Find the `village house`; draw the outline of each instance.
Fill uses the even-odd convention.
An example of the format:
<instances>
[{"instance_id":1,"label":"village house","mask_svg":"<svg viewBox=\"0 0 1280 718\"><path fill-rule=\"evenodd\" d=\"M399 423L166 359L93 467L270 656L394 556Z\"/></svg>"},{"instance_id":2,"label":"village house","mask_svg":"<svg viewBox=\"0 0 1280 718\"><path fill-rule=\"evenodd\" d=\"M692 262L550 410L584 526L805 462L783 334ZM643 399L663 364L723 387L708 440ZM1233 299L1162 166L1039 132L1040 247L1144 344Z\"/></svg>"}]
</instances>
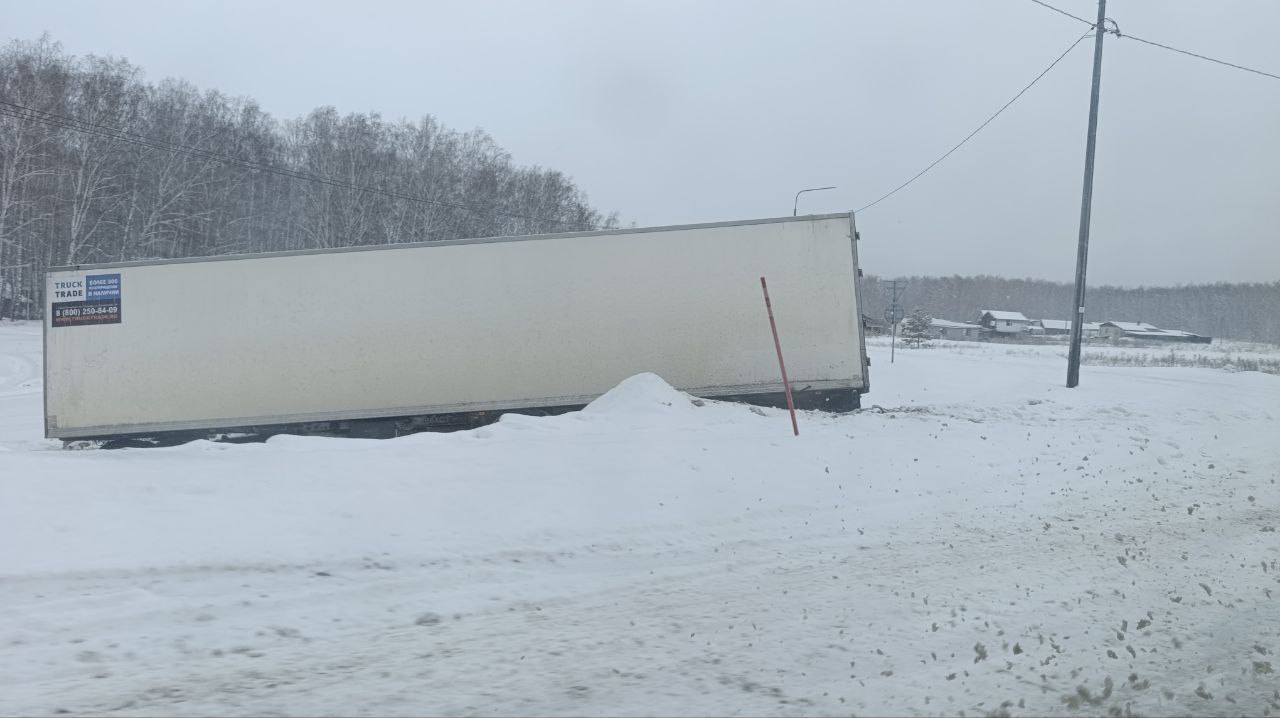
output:
<instances>
[{"instance_id":1,"label":"village house","mask_svg":"<svg viewBox=\"0 0 1280 718\"><path fill-rule=\"evenodd\" d=\"M1141 322L1109 321L1102 323L1102 336L1107 339L1112 340L1124 338L1128 335L1134 336L1147 334L1160 331L1158 327L1147 323Z\"/></svg>"},{"instance_id":2,"label":"village house","mask_svg":"<svg viewBox=\"0 0 1280 718\"><path fill-rule=\"evenodd\" d=\"M1037 321L1043 329L1045 335L1068 335L1071 330L1071 322L1068 320L1062 320L1042 319Z\"/></svg>"},{"instance_id":3,"label":"village house","mask_svg":"<svg viewBox=\"0 0 1280 718\"><path fill-rule=\"evenodd\" d=\"M939 339L966 340L978 340L982 328L979 325L952 321L935 318L931 320L931 328L936 332Z\"/></svg>"},{"instance_id":4,"label":"village house","mask_svg":"<svg viewBox=\"0 0 1280 718\"><path fill-rule=\"evenodd\" d=\"M885 333L886 329L884 323L874 319L866 314L862 314L862 324L865 334L872 335L881 335Z\"/></svg>"},{"instance_id":5,"label":"village house","mask_svg":"<svg viewBox=\"0 0 1280 718\"><path fill-rule=\"evenodd\" d=\"M1129 339L1144 341L1175 342L1200 343L1208 344L1212 341L1211 337L1203 336L1181 330L1163 329L1149 323L1141 322L1110 321L1101 323L1101 331L1104 338L1111 340Z\"/></svg>"},{"instance_id":6,"label":"village house","mask_svg":"<svg viewBox=\"0 0 1280 718\"><path fill-rule=\"evenodd\" d=\"M1032 321L1019 312L998 310L981 310L979 314L978 323L983 330L990 335L999 336L1020 336L1026 334Z\"/></svg>"},{"instance_id":7,"label":"village house","mask_svg":"<svg viewBox=\"0 0 1280 718\"><path fill-rule=\"evenodd\" d=\"M1063 336L1071 334L1072 322L1069 320L1060 320L1042 319L1037 322L1043 327L1045 335L1054 336ZM1082 326L1082 339L1097 338L1101 332L1101 324L1093 322L1085 322Z\"/></svg>"},{"instance_id":8,"label":"village house","mask_svg":"<svg viewBox=\"0 0 1280 718\"><path fill-rule=\"evenodd\" d=\"M975 341L979 339L982 329L979 325L952 321L935 318L931 318L930 325L932 338L938 339ZM906 319L898 327L899 335L903 334Z\"/></svg>"}]
</instances>

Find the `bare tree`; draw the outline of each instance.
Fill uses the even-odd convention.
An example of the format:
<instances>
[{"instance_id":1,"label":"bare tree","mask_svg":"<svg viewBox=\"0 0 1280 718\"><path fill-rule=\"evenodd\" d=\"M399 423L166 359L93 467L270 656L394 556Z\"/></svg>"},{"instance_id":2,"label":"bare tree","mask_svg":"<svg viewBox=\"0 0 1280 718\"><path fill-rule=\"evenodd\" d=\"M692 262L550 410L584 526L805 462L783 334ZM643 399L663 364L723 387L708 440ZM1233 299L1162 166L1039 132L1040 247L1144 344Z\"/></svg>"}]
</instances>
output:
<instances>
[{"instance_id":1,"label":"bare tree","mask_svg":"<svg viewBox=\"0 0 1280 718\"><path fill-rule=\"evenodd\" d=\"M46 267L63 264L452 239L461 237L560 231L616 225L616 216L602 217L567 176L549 169L516 166L509 155L481 129L459 134L427 115L416 121L388 122L376 113L341 115L328 106L282 126L250 100L199 89L179 79L147 84L137 68L118 58L68 56L46 36L35 42L15 42L0 50L0 115L0 317L42 305L42 278Z\"/></svg>"}]
</instances>

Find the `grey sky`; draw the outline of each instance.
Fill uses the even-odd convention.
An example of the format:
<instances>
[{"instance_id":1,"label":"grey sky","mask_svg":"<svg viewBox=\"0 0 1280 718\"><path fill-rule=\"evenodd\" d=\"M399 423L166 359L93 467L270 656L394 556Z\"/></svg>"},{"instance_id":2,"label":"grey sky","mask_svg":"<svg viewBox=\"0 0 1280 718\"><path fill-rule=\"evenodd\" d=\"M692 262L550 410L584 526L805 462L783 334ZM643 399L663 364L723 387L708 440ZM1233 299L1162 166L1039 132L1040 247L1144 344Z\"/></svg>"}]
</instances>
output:
<instances>
[{"instance_id":1,"label":"grey sky","mask_svg":"<svg viewBox=\"0 0 1280 718\"><path fill-rule=\"evenodd\" d=\"M323 105L397 118L433 114L455 129L484 128L520 162L555 167L573 176L598 207L644 226L789 214L796 189L829 184L840 189L801 197L801 213L848 210L866 204L919 171L995 111L1088 28L1025 0L830 2L318 2L114 2L6 3L4 27L9 38L32 38L46 30L70 52L122 55L142 67L151 81L174 75L232 95L248 95L281 120ZM1090 268L1090 283L1139 285L1280 279L1280 82L1109 36L1106 41ZM1073 273L1092 44L1088 39L998 120L916 184L859 216L864 269L882 276L988 274L1068 280ZM1107 12L1125 32L1280 74L1280 1L1111 0ZM1097 13L1093 0L1056 0L1055 4L1085 18Z\"/></svg>"}]
</instances>

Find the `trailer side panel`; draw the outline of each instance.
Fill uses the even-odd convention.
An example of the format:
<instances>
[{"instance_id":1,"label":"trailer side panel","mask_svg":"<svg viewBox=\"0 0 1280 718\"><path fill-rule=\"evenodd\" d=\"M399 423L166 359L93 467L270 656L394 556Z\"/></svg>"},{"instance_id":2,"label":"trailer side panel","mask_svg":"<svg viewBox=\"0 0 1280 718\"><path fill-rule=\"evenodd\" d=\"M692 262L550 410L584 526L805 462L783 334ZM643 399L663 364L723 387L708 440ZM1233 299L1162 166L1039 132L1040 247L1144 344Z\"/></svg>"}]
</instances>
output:
<instances>
[{"instance_id":1,"label":"trailer side panel","mask_svg":"<svg viewBox=\"0 0 1280 718\"><path fill-rule=\"evenodd\" d=\"M50 272L46 327L46 434L66 438L352 418L584 404L632 374L652 370L680 389L707 396L777 392L780 387L767 321L759 296L759 276L766 276L774 293L779 327L796 388L859 390L863 384L862 350L848 215L782 221L381 248L369 251L287 254L151 264L134 263Z\"/></svg>"}]
</instances>

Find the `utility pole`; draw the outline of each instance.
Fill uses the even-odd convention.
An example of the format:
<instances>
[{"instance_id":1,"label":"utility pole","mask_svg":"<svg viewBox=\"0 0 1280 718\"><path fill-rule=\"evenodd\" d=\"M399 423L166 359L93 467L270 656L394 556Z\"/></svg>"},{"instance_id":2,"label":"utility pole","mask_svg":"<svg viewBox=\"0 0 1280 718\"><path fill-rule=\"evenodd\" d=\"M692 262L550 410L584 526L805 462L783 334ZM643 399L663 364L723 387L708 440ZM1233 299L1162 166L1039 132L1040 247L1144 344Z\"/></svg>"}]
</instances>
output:
<instances>
[{"instance_id":1,"label":"utility pole","mask_svg":"<svg viewBox=\"0 0 1280 718\"><path fill-rule=\"evenodd\" d=\"M1074 301L1071 311L1071 330L1066 387L1071 388L1078 386L1082 335L1085 316L1085 281L1090 227L1092 194L1103 45L1105 34L1105 0L1099 0L1097 22L1094 29L1095 43L1082 198L1074 295Z\"/></svg>"}]
</instances>

